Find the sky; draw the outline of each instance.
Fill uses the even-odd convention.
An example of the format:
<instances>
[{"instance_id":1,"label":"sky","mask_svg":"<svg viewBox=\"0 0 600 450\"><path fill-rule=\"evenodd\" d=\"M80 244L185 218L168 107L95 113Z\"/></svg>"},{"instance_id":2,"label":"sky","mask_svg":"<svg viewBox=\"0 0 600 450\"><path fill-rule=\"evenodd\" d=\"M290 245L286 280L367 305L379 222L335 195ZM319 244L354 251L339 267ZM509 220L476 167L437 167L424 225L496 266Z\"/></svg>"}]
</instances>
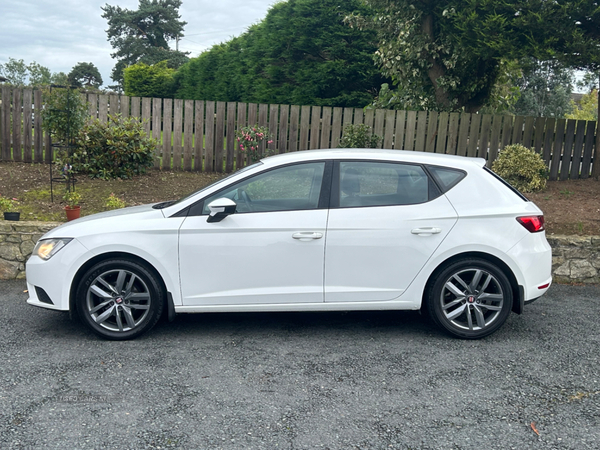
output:
<instances>
[{"instance_id":1,"label":"sky","mask_svg":"<svg viewBox=\"0 0 600 450\"><path fill-rule=\"evenodd\" d=\"M63 72L68 74L78 62L91 62L99 69L105 86L113 83L109 76L116 61L111 58L112 48L108 42L106 33L107 23L102 17L101 7L107 4L133 10L138 9L138 0L0 0L0 64L6 63L9 57L29 63L34 61L49 68L51 72ZM228 40L243 33L249 26L262 20L275 0L183 0L180 10L181 20L188 22L184 30L185 37L179 41L179 50L191 52L190 56L194 57L214 45ZM175 41L170 46L175 48Z\"/></svg>"}]
</instances>

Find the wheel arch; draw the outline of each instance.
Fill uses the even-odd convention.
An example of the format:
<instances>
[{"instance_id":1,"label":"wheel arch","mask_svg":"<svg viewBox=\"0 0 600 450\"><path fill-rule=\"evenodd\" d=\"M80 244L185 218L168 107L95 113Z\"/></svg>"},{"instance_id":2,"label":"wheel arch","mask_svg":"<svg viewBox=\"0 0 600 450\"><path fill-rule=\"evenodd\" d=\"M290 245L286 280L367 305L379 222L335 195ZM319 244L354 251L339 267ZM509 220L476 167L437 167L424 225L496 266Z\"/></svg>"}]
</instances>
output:
<instances>
[{"instance_id":1,"label":"wheel arch","mask_svg":"<svg viewBox=\"0 0 600 450\"><path fill-rule=\"evenodd\" d=\"M165 306L164 311L171 311L172 295L168 290L164 279L160 272L149 262L143 258L137 255L125 252L107 252L93 257L80 266L72 280L69 292L69 314L72 319L75 313L75 305L77 288L83 276L88 270L89 268L98 263L110 259L124 259L132 261L142 265L148 270L152 272L158 279L165 294Z\"/></svg>"},{"instance_id":2,"label":"wheel arch","mask_svg":"<svg viewBox=\"0 0 600 450\"><path fill-rule=\"evenodd\" d=\"M456 261L468 258L477 258L485 260L497 266L506 276L510 283L513 296L513 300L512 311L518 314L522 314L524 301L524 288L518 284L516 276L507 264L499 258L488 253L473 251L456 254L450 257L440 263L430 275L424 287L422 297L421 308L424 308L426 303L426 296L432 283L434 283L437 276L444 268Z\"/></svg>"}]
</instances>

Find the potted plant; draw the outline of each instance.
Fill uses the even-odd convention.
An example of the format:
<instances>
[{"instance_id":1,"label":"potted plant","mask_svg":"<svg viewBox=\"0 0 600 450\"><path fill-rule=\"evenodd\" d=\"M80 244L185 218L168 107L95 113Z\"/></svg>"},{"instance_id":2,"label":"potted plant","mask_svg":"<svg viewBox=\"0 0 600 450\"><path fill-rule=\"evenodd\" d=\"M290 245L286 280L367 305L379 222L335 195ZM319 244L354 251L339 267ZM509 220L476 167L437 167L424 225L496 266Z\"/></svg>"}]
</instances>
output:
<instances>
[{"instance_id":1,"label":"potted plant","mask_svg":"<svg viewBox=\"0 0 600 450\"><path fill-rule=\"evenodd\" d=\"M67 191L63 197L66 204L64 208L67 216L67 221L71 221L80 217L80 206L79 204L81 200L81 195L74 191Z\"/></svg>"},{"instance_id":2,"label":"potted plant","mask_svg":"<svg viewBox=\"0 0 600 450\"><path fill-rule=\"evenodd\" d=\"M5 197L0 196L0 210L2 210L4 215L4 220L19 221L20 217L20 212L15 211L17 200L13 198L14 199L3 198Z\"/></svg>"}]
</instances>

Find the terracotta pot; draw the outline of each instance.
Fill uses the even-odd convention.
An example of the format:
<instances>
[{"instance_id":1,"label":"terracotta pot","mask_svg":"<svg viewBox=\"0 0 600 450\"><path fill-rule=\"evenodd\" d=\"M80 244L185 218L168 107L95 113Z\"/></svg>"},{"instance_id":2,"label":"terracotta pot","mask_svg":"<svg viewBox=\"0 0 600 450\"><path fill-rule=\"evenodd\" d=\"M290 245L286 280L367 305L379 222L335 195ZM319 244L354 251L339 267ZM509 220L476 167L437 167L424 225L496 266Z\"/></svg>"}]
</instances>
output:
<instances>
[{"instance_id":1,"label":"terracotta pot","mask_svg":"<svg viewBox=\"0 0 600 450\"><path fill-rule=\"evenodd\" d=\"M20 219L20 212L4 212L4 220L17 221L21 220Z\"/></svg>"},{"instance_id":2,"label":"terracotta pot","mask_svg":"<svg viewBox=\"0 0 600 450\"><path fill-rule=\"evenodd\" d=\"M75 206L71 207L67 206L64 209L66 213L67 218L67 222L68 221L74 220L80 217L80 206Z\"/></svg>"}]
</instances>

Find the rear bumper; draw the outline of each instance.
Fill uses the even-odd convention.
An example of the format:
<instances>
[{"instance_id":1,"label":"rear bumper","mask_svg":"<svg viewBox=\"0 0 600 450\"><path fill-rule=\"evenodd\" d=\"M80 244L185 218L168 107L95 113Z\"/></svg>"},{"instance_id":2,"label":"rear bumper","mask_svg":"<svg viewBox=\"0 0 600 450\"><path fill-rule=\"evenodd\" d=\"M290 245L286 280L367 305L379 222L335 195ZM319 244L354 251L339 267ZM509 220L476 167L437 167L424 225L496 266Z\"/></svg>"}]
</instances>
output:
<instances>
[{"instance_id":1,"label":"rear bumper","mask_svg":"<svg viewBox=\"0 0 600 450\"><path fill-rule=\"evenodd\" d=\"M513 262L518 266L520 274L518 281L519 285L523 287L523 300L525 304L529 303L542 296L550 288L552 281L552 250L546 239L544 231L540 233L531 233L520 241L510 249L507 253Z\"/></svg>"}]
</instances>

